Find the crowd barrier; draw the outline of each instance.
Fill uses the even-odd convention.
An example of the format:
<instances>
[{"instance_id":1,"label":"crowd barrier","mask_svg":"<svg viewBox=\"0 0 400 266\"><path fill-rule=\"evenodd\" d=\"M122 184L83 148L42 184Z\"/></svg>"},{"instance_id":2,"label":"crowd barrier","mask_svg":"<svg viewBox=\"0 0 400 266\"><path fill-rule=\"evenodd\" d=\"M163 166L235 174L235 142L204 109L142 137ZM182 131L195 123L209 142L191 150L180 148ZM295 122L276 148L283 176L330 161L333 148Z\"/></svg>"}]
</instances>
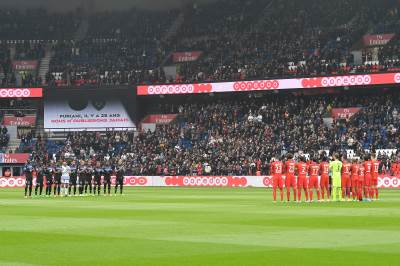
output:
<instances>
[{"instance_id":1,"label":"crowd barrier","mask_svg":"<svg viewBox=\"0 0 400 266\"><path fill-rule=\"evenodd\" d=\"M272 187L272 176L125 176L124 181L124 186L141 187L217 187L237 187L241 188L250 187L268 188ZM20 188L25 186L25 177L21 176L22 177L4 177L0 178L0 188ZM391 176L380 176L378 180L378 188L400 188L400 178ZM112 184L115 185L115 177L112 177ZM36 180L34 179L33 183L35 186Z\"/></svg>"}]
</instances>

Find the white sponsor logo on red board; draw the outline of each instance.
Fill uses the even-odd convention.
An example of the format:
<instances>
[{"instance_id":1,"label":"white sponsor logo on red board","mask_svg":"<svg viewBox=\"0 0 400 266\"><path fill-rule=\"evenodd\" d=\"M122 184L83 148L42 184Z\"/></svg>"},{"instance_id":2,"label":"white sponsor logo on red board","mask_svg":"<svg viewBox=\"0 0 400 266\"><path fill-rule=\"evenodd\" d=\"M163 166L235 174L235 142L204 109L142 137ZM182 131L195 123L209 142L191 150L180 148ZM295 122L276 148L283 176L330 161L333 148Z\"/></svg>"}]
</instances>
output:
<instances>
[{"instance_id":1,"label":"white sponsor logo on red board","mask_svg":"<svg viewBox=\"0 0 400 266\"><path fill-rule=\"evenodd\" d=\"M21 117L8 115L3 118L3 125L10 126L34 126L36 122L36 115L28 115Z\"/></svg>"},{"instance_id":2,"label":"white sponsor logo on red board","mask_svg":"<svg viewBox=\"0 0 400 266\"><path fill-rule=\"evenodd\" d=\"M0 89L0 97L3 98L15 98L26 97L30 97L31 93L32 92L28 89Z\"/></svg>"},{"instance_id":3,"label":"white sponsor logo on red board","mask_svg":"<svg viewBox=\"0 0 400 266\"><path fill-rule=\"evenodd\" d=\"M183 181L184 186L227 186L228 184L228 179L225 177L213 177L209 178L199 177L185 177L184 176Z\"/></svg>"},{"instance_id":4,"label":"white sponsor logo on red board","mask_svg":"<svg viewBox=\"0 0 400 266\"><path fill-rule=\"evenodd\" d=\"M396 34L390 33L392 34L383 34L367 35L363 36L363 39L364 45L369 46L381 46L385 45L392 40L395 35Z\"/></svg>"},{"instance_id":5,"label":"white sponsor logo on red board","mask_svg":"<svg viewBox=\"0 0 400 266\"><path fill-rule=\"evenodd\" d=\"M322 79L321 83L323 87L332 87L347 86L366 85L370 84L372 80L370 75L360 75L356 76L350 76L332 77L328 77L322 78Z\"/></svg>"},{"instance_id":6,"label":"white sponsor logo on red board","mask_svg":"<svg viewBox=\"0 0 400 266\"><path fill-rule=\"evenodd\" d=\"M172 56L173 60L173 62L186 62L195 61L201 56L203 52L201 51L190 51L186 52L174 52Z\"/></svg>"}]
</instances>

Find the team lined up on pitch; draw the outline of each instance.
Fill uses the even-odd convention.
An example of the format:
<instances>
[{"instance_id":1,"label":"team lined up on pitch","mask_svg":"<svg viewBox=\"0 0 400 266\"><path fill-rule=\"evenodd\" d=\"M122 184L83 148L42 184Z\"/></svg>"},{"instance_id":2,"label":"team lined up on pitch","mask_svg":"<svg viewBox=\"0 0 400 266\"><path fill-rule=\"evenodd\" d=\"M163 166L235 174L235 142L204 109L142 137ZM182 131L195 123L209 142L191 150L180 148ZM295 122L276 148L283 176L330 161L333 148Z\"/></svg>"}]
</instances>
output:
<instances>
[{"instance_id":1,"label":"team lined up on pitch","mask_svg":"<svg viewBox=\"0 0 400 266\"><path fill-rule=\"evenodd\" d=\"M320 160L317 159L309 160L302 156L297 163L293 158L292 154L286 155L286 163L273 158L271 164L271 171L273 182L273 201L276 202L278 188L280 191L280 201L284 200L283 190L284 184L286 188L287 201L290 201L291 188L294 191L293 198L295 202L301 202L303 190L306 202L313 202L313 191L316 191L318 201L325 201L325 194L327 201L342 201L347 199L349 201L363 201L377 200L379 195L377 185L380 166L380 162L374 158L376 158L375 154L365 156L364 161L357 159L349 161L344 156L340 162L338 154L334 154L330 162L326 156Z\"/></svg>"},{"instance_id":2,"label":"team lined up on pitch","mask_svg":"<svg viewBox=\"0 0 400 266\"><path fill-rule=\"evenodd\" d=\"M111 196L111 177L115 175L116 179L114 193L116 196L119 186L121 195L123 192L123 183L125 171L124 165L120 162L114 167L106 161L103 165L98 161L95 167L90 166L87 162L81 161L79 165L73 162L69 165L65 160L63 163L44 165L35 165L34 163L28 162L24 169L26 179L25 194L26 198L32 196L33 182L33 177L36 176L35 196L41 196L45 187L45 196L49 197L53 195L54 197L61 196L77 196L100 195L103 185L103 195L107 195Z\"/></svg>"}]
</instances>

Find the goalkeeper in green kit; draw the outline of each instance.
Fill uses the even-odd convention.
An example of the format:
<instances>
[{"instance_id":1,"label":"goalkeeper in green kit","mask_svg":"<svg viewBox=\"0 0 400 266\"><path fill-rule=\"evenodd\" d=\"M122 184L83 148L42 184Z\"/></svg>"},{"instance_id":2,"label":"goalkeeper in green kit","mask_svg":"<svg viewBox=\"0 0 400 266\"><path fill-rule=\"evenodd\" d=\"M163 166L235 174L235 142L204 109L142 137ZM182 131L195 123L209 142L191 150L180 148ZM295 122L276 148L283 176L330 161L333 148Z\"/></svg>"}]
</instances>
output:
<instances>
[{"instance_id":1,"label":"goalkeeper in green kit","mask_svg":"<svg viewBox=\"0 0 400 266\"><path fill-rule=\"evenodd\" d=\"M330 170L332 174L332 201L341 201L342 197L341 186L341 176L342 162L338 160L338 155L334 153L333 157L333 161L330 162Z\"/></svg>"}]
</instances>

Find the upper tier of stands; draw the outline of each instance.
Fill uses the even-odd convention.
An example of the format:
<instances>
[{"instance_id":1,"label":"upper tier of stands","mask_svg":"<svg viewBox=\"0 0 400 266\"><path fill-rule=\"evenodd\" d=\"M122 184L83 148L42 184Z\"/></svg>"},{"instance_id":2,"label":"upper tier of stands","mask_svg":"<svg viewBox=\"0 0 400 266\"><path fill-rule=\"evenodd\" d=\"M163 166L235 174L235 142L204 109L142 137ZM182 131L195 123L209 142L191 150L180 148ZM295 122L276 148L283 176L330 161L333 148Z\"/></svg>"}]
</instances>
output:
<instances>
[{"instance_id":1,"label":"upper tier of stands","mask_svg":"<svg viewBox=\"0 0 400 266\"><path fill-rule=\"evenodd\" d=\"M28 11L3 10L0 20L0 39L2 43L0 50L2 85L9 86L16 83L15 72L10 66L12 60L42 59L47 48L52 55L46 80L41 80L37 72L25 74L23 84L30 85L45 83L52 86L92 84L101 85L117 85L121 84L203 82L295 76L386 71L399 69L398 49L400 40L397 36L387 45L376 50L359 47L360 40L364 34L399 33L399 12L396 0L379 1L373 0L347 0L329 1L307 0L288 1L282 0L222 0L206 4L187 6L171 11L146 11L137 9L89 14L80 11L66 14L50 14L41 9ZM165 74L163 67L170 64L171 53L178 51L190 51L201 50L203 55L196 61L176 64L176 75ZM356 62L352 53L354 49L363 51L363 62ZM43 42L14 44L12 40L34 40Z\"/></svg>"}]
</instances>

